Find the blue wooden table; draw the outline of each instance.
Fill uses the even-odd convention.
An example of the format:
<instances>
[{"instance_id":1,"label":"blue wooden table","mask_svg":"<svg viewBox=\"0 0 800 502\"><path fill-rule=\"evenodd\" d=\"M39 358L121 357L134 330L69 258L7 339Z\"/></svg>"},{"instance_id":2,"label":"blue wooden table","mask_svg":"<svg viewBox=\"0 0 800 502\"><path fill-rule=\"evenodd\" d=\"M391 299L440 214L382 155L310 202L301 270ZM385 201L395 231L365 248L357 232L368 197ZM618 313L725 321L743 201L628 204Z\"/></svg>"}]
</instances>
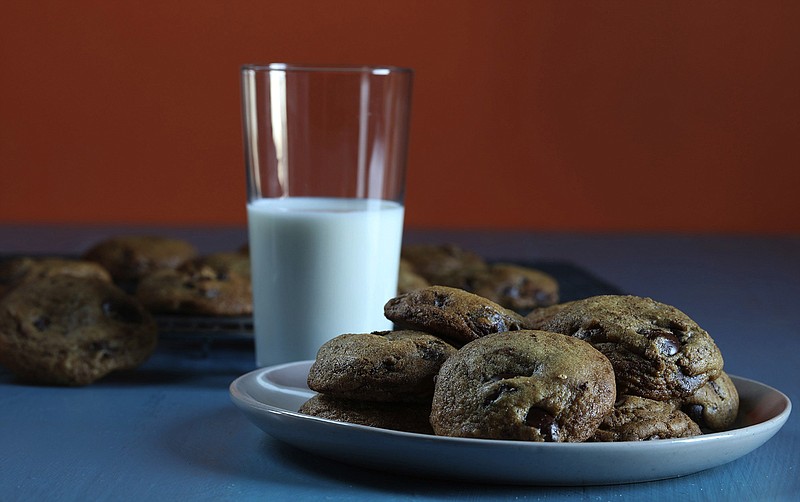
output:
<instances>
[{"instance_id":1,"label":"blue wooden table","mask_svg":"<svg viewBox=\"0 0 800 502\"><path fill-rule=\"evenodd\" d=\"M227 389L233 379L255 368L252 345L246 342L203 345L168 340L138 371L115 375L81 389L21 385L0 368L0 500L313 500L470 499L569 500L796 500L800 489L800 419L795 411L781 431L761 448L726 465L681 478L628 485L560 488L481 485L402 476L355 468L310 455L275 441L250 423L232 404ZM800 237L767 237L686 235L589 235L499 232L407 231L406 242L454 242L494 260L570 262L628 293L649 297L677 306L710 332L723 352L727 372L763 382L785 392L796 406L800 397ZM145 230L186 238L207 252L236 248L246 239L245 229L139 229L0 226L0 253L77 254L102 237L125 232L138 233Z\"/></svg>"}]
</instances>

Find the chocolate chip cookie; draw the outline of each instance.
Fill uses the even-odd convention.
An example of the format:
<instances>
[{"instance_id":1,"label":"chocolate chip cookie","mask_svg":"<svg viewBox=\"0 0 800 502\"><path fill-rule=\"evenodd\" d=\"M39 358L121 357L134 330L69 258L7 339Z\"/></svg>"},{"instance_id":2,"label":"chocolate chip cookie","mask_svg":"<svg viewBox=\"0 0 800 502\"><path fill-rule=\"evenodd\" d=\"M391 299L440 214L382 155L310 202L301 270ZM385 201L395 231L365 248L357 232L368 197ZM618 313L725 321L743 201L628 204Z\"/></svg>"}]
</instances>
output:
<instances>
[{"instance_id":1,"label":"chocolate chip cookie","mask_svg":"<svg viewBox=\"0 0 800 502\"><path fill-rule=\"evenodd\" d=\"M486 262L476 253L465 250L455 244L444 244L438 245L428 244L404 245L401 252L401 257L412 265L416 273L423 277L432 285L440 285L454 287L468 290L470 278L487 268Z\"/></svg>"},{"instance_id":2,"label":"chocolate chip cookie","mask_svg":"<svg viewBox=\"0 0 800 502\"><path fill-rule=\"evenodd\" d=\"M426 287L430 286L429 282L423 277L416 272L409 261L401 258L399 267L398 284L397 293L402 294Z\"/></svg>"},{"instance_id":3,"label":"chocolate chip cookie","mask_svg":"<svg viewBox=\"0 0 800 502\"><path fill-rule=\"evenodd\" d=\"M84 253L83 258L101 264L109 271L116 282L121 283L134 283L144 276L158 269L173 269L197 255L197 251L194 246L183 240L159 236L142 236L138 235L113 237L98 243Z\"/></svg>"},{"instance_id":4,"label":"chocolate chip cookie","mask_svg":"<svg viewBox=\"0 0 800 502\"><path fill-rule=\"evenodd\" d=\"M724 431L733 427L738 413L739 405L739 397L738 392L733 382L725 372L721 371L714 379L710 380L694 394L678 403L682 410L702 427L706 428L712 431Z\"/></svg>"},{"instance_id":5,"label":"chocolate chip cookie","mask_svg":"<svg viewBox=\"0 0 800 502\"><path fill-rule=\"evenodd\" d=\"M456 352L456 348L436 337L422 332L405 330L369 333L340 335L322 345L309 371L308 385L312 390L341 398L369 401L429 401L433 392L434 378L443 362Z\"/></svg>"},{"instance_id":6,"label":"chocolate chip cookie","mask_svg":"<svg viewBox=\"0 0 800 502\"><path fill-rule=\"evenodd\" d=\"M462 344L492 333L523 329L527 324L524 317L489 300L460 289L442 286L432 286L401 295L388 301L384 308L385 316L401 328L422 331L450 340L457 344Z\"/></svg>"},{"instance_id":7,"label":"chocolate chip cookie","mask_svg":"<svg viewBox=\"0 0 800 502\"><path fill-rule=\"evenodd\" d=\"M559 285L555 278L544 272L528 267L505 263L496 263L490 265L487 270L474 276L470 280L469 290L478 295L487 298L504 307L517 311L529 311L538 307L549 306L558 302L559 296Z\"/></svg>"},{"instance_id":8,"label":"chocolate chip cookie","mask_svg":"<svg viewBox=\"0 0 800 502\"><path fill-rule=\"evenodd\" d=\"M430 413L430 403L412 403L374 402L342 399L322 394L317 394L301 406L299 413L337 421L406 432L426 434L433 434L428 418Z\"/></svg>"},{"instance_id":9,"label":"chocolate chip cookie","mask_svg":"<svg viewBox=\"0 0 800 502\"><path fill-rule=\"evenodd\" d=\"M677 308L646 298L631 296L606 295L593 297L534 310L526 317L534 328L557 332L587 341L608 357L614 367L619 392L659 400L682 399L692 395L709 380L715 378L723 368L722 355L710 335Z\"/></svg>"},{"instance_id":10,"label":"chocolate chip cookie","mask_svg":"<svg viewBox=\"0 0 800 502\"><path fill-rule=\"evenodd\" d=\"M22 380L39 383L63 385L87 385L115 370L135 368L147 359L157 345L157 327L152 317L137 301L109 282L94 278L80 278L61 275L44 278L21 285L14 289L0 300L0 362Z\"/></svg>"},{"instance_id":11,"label":"chocolate chip cookie","mask_svg":"<svg viewBox=\"0 0 800 502\"><path fill-rule=\"evenodd\" d=\"M164 269L153 272L143 277L136 288L136 297L149 310L154 313L177 314L231 316L251 314L253 307L249 257L236 253L218 253L186 261L176 269Z\"/></svg>"},{"instance_id":12,"label":"chocolate chip cookie","mask_svg":"<svg viewBox=\"0 0 800 502\"><path fill-rule=\"evenodd\" d=\"M108 271L98 263L82 260L54 257L19 257L0 262L0 296L14 287L24 283L47 277L58 275L67 275L77 277L94 277L108 282L112 281Z\"/></svg>"},{"instance_id":13,"label":"chocolate chip cookie","mask_svg":"<svg viewBox=\"0 0 800 502\"><path fill-rule=\"evenodd\" d=\"M638 396L624 395L615 405L611 414L604 419L592 439L599 442L633 441L690 437L702 434L700 428L688 415L677 409L672 402L652 400Z\"/></svg>"},{"instance_id":14,"label":"chocolate chip cookie","mask_svg":"<svg viewBox=\"0 0 800 502\"><path fill-rule=\"evenodd\" d=\"M531 330L486 335L467 344L443 364L436 381L430 420L436 434L449 436L553 442L581 442L591 437L600 423L612 410L616 394L613 370L608 359L586 342L559 334Z\"/></svg>"}]
</instances>

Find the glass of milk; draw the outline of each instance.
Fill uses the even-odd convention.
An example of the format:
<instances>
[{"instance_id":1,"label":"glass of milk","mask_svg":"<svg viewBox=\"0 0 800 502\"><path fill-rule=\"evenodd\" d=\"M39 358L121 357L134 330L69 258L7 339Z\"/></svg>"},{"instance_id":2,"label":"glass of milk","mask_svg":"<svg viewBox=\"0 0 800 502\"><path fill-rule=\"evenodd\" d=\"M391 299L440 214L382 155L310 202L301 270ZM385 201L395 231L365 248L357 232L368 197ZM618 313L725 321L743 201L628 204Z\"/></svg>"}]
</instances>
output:
<instances>
[{"instance_id":1,"label":"glass of milk","mask_svg":"<svg viewBox=\"0 0 800 502\"><path fill-rule=\"evenodd\" d=\"M276 64L242 66L241 75L244 142L247 174L249 243L253 282L256 364L263 366L314 358L319 347L326 341L341 334L391 329L391 323L383 316L383 305L396 294L404 212L404 194L411 90L413 73L410 69L385 66L315 66Z\"/></svg>"}]
</instances>

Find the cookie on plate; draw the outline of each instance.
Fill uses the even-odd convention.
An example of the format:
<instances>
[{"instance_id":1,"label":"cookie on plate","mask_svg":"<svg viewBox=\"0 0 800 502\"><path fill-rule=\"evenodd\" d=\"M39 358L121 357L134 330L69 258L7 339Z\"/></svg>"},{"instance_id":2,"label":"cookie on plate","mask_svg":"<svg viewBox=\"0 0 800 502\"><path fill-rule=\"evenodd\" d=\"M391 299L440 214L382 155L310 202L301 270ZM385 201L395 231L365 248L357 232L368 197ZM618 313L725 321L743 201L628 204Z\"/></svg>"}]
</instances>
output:
<instances>
[{"instance_id":1,"label":"cookie on plate","mask_svg":"<svg viewBox=\"0 0 800 502\"><path fill-rule=\"evenodd\" d=\"M343 422L399 431L426 434L433 434L428 418L430 413L430 403L412 403L374 402L342 399L322 394L317 394L304 403L298 411L303 414Z\"/></svg>"},{"instance_id":2,"label":"cookie on plate","mask_svg":"<svg viewBox=\"0 0 800 502\"><path fill-rule=\"evenodd\" d=\"M432 285L441 285L465 289L469 289L469 279L476 274L485 270L487 265L483 258L473 252L465 250L453 244L444 244L438 245L428 244L404 245L401 252L402 258L411 264L416 273L420 275Z\"/></svg>"},{"instance_id":3,"label":"cookie on plate","mask_svg":"<svg viewBox=\"0 0 800 502\"><path fill-rule=\"evenodd\" d=\"M111 283L95 278L81 278L62 275L44 278L24 284L14 289L0 300L0 362L22 380L36 383L78 386L91 383L116 370L133 369L146 360L155 349L157 341L157 326L151 315L133 298Z\"/></svg>"},{"instance_id":4,"label":"cookie on plate","mask_svg":"<svg viewBox=\"0 0 800 502\"><path fill-rule=\"evenodd\" d=\"M422 332L406 330L356 334L345 334L334 338L321 346L308 374L308 386L313 390L335 397L368 401L429 401L433 392L434 378L443 362L456 352L455 348L439 338Z\"/></svg>"},{"instance_id":5,"label":"cookie on plate","mask_svg":"<svg viewBox=\"0 0 800 502\"><path fill-rule=\"evenodd\" d=\"M733 427L738 413L739 405L739 395L734 383L724 371L720 371L719 375L709 381L691 396L682 400L679 404L682 410L701 426L713 431L724 431Z\"/></svg>"},{"instance_id":6,"label":"cookie on plate","mask_svg":"<svg viewBox=\"0 0 800 502\"><path fill-rule=\"evenodd\" d=\"M647 298L631 296L602 295L534 310L526 317L534 328L557 332L587 341L609 358L615 370L618 391L622 394L630 394L657 400L683 399L692 395L709 380L715 378L723 368L722 355L710 335L685 314L676 308Z\"/></svg>"},{"instance_id":7,"label":"cookie on plate","mask_svg":"<svg viewBox=\"0 0 800 502\"><path fill-rule=\"evenodd\" d=\"M176 269L165 269L152 272L141 279L136 289L136 297L149 310L154 313L173 314L231 316L251 314L253 307L249 257L236 253L218 253L187 261Z\"/></svg>"},{"instance_id":8,"label":"cookie on plate","mask_svg":"<svg viewBox=\"0 0 800 502\"><path fill-rule=\"evenodd\" d=\"M54 257L19 257L0 262L0 296L16 286L42 278L58 275L67 275L77 277L94 277L108 282L112 280L108 271L97 263L83 260Z\"/></svg>"},{"instance_id":9,"label":"cookie on plate","mask_svg":"<svg viewBox=\"0 0 800 502\"><path fill-rule=\"evenodd\" d=\"M480 296L487 298L504 307L518 311L529 311L535 308L553 305L559 301L559 285L555 278L545 272L528 267L506 263L496 263L490 265L486 271L476 275L470 280L470 291Z\"/></svg>"},{"instance_id":10,"label":"cookie on plate","mask_svg":"<svg viewBox=\"0 0 800 502\"><path fill-rule=\"evenodd\" d=\"M663 401L657 401L637 396L624 395L616 404L611 414L604 419L592 439L599 442L636 441L690 437L702 434L700 428L688 415L677 409L673 402Z\"/></svg>"},{"instance_id":11,"label":"cookie on plate","mask_svg":"<svg viewBox=\"0 0 800 502\"><path fill-rule=\"evenodd\" d=\"M98 243L84 253L83 258L101 264L109 271L116 282L123 283L134 283L144 276L156 270L163 269L173 269L197 255L197 251L194 246L183 240L159 236L136 235L113 237Z\"/></svg>"},{"instance_id":12,"label":"cookie on plate","mask_svg":"<svg viewBox=\"0 0 800 502\"><path fill-rule=\"evenodd\" d=\"M591 437L601 422L612 410L616 394L613 370L608 359L586 342L559 334L532 330L524 330L485 336L467 344L443 364L437 377L430 420L436 434L448 436L552 442L581 442Z\"/></svg>"},{"instance_id":13,"label":"cookie on plate","mask_svg":"<svg viewBox=\"0 0 800 502\"><path fill-rule=\"evenodd\" d=\"M431 286L398 296L388 301L384 307L384 316L401 328L422 331L444 338L458 344L462 344L492 333L523 329L527 324L524 317L487 299L460 289L442 286Z\"/></svg>"}]
</instances>

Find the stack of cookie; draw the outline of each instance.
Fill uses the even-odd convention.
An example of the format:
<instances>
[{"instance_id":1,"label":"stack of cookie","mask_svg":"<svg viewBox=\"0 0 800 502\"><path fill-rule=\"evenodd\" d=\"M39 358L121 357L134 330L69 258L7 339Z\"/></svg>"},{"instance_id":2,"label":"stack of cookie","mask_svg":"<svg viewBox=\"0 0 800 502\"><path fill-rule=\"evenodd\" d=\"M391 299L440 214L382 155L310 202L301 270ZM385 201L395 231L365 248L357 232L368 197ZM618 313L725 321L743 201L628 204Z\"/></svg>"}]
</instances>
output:
<instances>
[{"instance_id":1,"label":"stack of cookie","mask_svg":"<svg viewBox=\"0 0 800 502\"><path fill-rule=\"evenodd\" d=\"M438 285L452 287L474 293L504 307L520 312L525 312L540 307L552 305L559 301L559 286L557 280L541 270L509 263L488 263L479 255L452 244L435 245L431 244L405 245L402 249L398 289L399 295L432 285Z\"/></svg>"},{"instance_id":2,"label":"stack of cookie","mask_svg":"<svg viewBox=\"0 0 800 502\"><path fill-rule=\"evenodd\" d=\"M329 419L410 432L433 433L429 421L431 397L434 389L434 378L443 362L457 351L453 346L439 338L419 331L404 330L400 331L342 335L322 345L308 376L308 386L319 393L304 404L300 412Z\"/></svg>"},{"instance_id":3,"label":"stack of cookie","mask_svg":"<svg viewBox=\"0 0 800 502\"><path fill-rule=\"evenodd\" d=\"M566 303L536 310L526 317L532 327L559 333L587 341L606 356L614 368L619 399L614 411L601 426L595 438L603 441L682 437L700 434L702 429L718 431L733 427L740 403L735 386L723 369L723 359L719 349L709 334L677 308L647 298L606 295Z\"/></svg>"},{"instance_id":4,"label":"stack of cookie","mask_svg":"<svg viewBox=\"0 0 800 502\"><path fill-rule=\"evenodd\" d=\"M322 346L308 376L308 385L318 393L299 412L336 420L393 429L462 437L561 442L639 440L693 436L707 430L723 430L732 427L738 407L736 389L722 369L722 358L711 337L679 310L649 299L629 296L604 296L538 309L525 317L488 299L457 288L433 285L400 295L386 303L385 314L402 331L343 335ZM434 351L423 371L418 365L429 351L389 349L401 339L410 347L408 336L451 349ZM405 418L414 421L414 426L399 425ZM371 406L392 400L392 406Z\"/></svg>"}]
</instances>

